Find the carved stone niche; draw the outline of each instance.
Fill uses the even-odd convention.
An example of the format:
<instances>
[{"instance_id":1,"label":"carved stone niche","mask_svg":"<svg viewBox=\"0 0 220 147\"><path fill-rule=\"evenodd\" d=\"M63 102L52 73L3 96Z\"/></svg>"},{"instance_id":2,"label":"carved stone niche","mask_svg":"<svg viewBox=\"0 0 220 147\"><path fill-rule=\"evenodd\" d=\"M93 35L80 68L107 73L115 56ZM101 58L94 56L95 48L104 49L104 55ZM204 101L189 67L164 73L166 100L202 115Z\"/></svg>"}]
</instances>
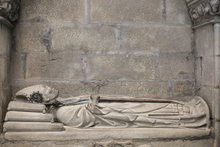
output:
<instances>
[{"instance_id":1,"label":"carved stone niche","mask_svg":"<svg viewBox=\"0 0 220 147\"><path fill-rule=\"evenodd\" d=\"M2 22L7 24L8 26L11 22L13 24L19 17L19 12L21 0L0 0L0 21L2 21Z\"/></svg>"},{"instance_id":2,"label":"carved stone niche","mask_svg":"<svg viewBox=\"0 0 220 147\"><path fill-rule=\"evenodd\" d=\"M194 27L195 27L209 23L211 23L220 22L220 0L186 0L187 5L189 13L193 23Z\"/></svg>"},{"instance_id":3,"label":"carved stone niche","mask_svg":"<svg viewBox=\"0 0 220 147\"><path fill-rule=\"evenodd\" d=\"M59 97L58 90L49 87L45 85L35 85L22 89L16 93L16 98L9 103L5 119L4 126L5 138L8 140L19 140L40 141L54 140L58 141L92 139L96 140L109 138L122 139L143 139L148 140L157 139L191 138L208 136L211 133L209 128L210 124L209 108L204 100L198 96L194 97L191 101L187 102L163 99L138 98L123 96L91 95L85 95L76 97L64 98Z\"/></svg>"}]
</instances>

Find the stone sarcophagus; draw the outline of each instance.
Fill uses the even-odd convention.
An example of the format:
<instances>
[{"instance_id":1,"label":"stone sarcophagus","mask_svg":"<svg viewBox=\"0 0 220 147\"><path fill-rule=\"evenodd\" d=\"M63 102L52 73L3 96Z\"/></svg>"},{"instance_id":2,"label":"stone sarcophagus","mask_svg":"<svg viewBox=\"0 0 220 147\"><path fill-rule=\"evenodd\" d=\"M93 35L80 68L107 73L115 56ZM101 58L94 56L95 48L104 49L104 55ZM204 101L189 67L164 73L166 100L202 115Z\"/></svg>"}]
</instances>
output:
<instances>
[{"instance_id":1,"label":"stone sarcophagus","mask_svg":"<svg viewBox=\"0 0 220 147\"><path fill-rule=\"evenodd\" d=\"M6 139L13 140L21 139L24 140L64 140L74 138L96 138L94 139L102 138L104 134L111 137L126 138L148 138L149 136L153 138L165 138L170 135L172 138L172 134L177 137L189 137L195 135L208 135L210 122L209 117L209 109L205 101L201 98L197 96L189 102L161 99L137 98L121 96L91 95L77 96L79 97L63 98L59 97L57 90L44 85L35 85L21 90L16 93L16 99L8 104L8 111L5 118L4 129ZM163 130L164 134L157 134ZM133 130L135 134L128 133Z\"/></svg>"}]
</instances>

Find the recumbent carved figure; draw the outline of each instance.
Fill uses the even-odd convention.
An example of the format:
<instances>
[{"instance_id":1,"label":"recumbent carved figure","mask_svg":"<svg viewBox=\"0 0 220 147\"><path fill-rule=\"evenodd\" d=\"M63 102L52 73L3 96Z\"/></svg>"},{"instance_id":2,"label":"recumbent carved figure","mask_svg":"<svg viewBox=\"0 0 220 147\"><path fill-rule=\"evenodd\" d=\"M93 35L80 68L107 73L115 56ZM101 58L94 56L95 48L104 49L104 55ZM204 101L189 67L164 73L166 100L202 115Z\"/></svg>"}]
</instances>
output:
<instances>
[{"instance_id":1,"label":"recumbent carved figure","mask_svg":"<svg viewBox=\"0 0 220 147\"><path fill-rule=\"evenodd\" d=\"M57 90L44 85L34 85L21 90L16 93L16 99L9 104L6 116L6 122L12 120L14 116L9 114L17 110L20 111L31 112L41 104L43 111L44 114L48 114L52 117L51 121L61 123L66 126L70 126L76 128L82 128L119 127L133 127L146 128L150 127L159 128L192 128L209 127L209 110L205 101L201 98L197 96L192 99L191 101L187 102L172 100L160 99L138 98L122 96L93 95L89 95L67 98L60 98ZM17 118L19 122L23 119L29 119L26 117L21 115L21 119ZM23 105L16 104L18 103L23 103ZM33 106L28 107L29 104ZM5 127L7 131L7 125Z\"/></svg>"}]
</instances>

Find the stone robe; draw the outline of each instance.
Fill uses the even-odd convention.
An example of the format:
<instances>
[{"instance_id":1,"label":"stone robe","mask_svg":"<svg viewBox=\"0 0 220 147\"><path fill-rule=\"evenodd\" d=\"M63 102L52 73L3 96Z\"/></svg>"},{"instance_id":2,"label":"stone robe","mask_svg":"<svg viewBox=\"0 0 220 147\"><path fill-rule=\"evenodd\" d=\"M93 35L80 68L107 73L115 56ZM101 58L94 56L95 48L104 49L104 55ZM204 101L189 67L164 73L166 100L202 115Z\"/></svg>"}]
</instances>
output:
<instances>
[{"instance_id":1,"label":"stone robe","mask_svg":"<svg viewBox=\"0 0 220 147\"><path fill-rule=\"evenodd\" d=\"M202 98L196 96L191 102L174 101L170 103L146 102L99 102L95 104L89 102L85 97L77 100L74 99L69 106L63 106L58 109L56 113L57 119L65 125L70 126L77 128L100 127L158 127L191 127L195 128L209 125L209 110L206 104Z\"/></svg>"}]
</instances>

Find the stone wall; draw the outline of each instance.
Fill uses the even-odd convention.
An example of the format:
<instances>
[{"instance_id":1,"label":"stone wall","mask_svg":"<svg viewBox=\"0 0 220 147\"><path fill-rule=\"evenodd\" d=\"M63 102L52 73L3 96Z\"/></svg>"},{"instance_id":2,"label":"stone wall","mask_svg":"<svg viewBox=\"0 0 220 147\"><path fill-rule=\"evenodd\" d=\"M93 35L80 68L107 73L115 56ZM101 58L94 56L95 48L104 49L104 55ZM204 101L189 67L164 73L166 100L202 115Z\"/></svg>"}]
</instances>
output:
<instances>
[{"instance_id":1,"label":"stone wall","mask_svg":"<svg viewBox=\"0 0 220 147\"><path fill-rule=\"evenodd\" d=\"M196 47L195 54L196 64L195 68L196 72L196 94L199 95L205 99L208 103L212 111L212 119L214 116L215 94L214 90L215 86L215 77L214 48L214 29L213 25L206 25L195 30L195 49Z\"/></svg>"},{"instance_id":2,"label":"stone wall","mask_svg":"<svg viewBox=\"0 0 220 147\"><path fill-rule=\"evenodd\" d=\"M12 54L11 75L11 84L14 92L24 87L35 84L44 83L52 86L60 90L60 94L64 97L92 93L116 94L143 97L177 98L184 96L190 96L194 94L194 55L193 55L191 22L188 15L184 0L96 0L22 0L20 19L14 31L15 48Z\"/></svg>"},{"instance_id":3,"label":"stone wall","mask_svg":"<svg viewBox=\"0 0 220 147\"><path fill-rule=\"evenodd\" d=\"M0 134L2 130L3 118L4 120L4 115L7 109L7 104L11 96L10 95L10 90L8 82L8 76L9 70L8 66L10 57L9 58L9 53L11 46L10 47L11 41L11 32L9 28L5 25L0 22Z\"/></svg>"}]
</instances>

